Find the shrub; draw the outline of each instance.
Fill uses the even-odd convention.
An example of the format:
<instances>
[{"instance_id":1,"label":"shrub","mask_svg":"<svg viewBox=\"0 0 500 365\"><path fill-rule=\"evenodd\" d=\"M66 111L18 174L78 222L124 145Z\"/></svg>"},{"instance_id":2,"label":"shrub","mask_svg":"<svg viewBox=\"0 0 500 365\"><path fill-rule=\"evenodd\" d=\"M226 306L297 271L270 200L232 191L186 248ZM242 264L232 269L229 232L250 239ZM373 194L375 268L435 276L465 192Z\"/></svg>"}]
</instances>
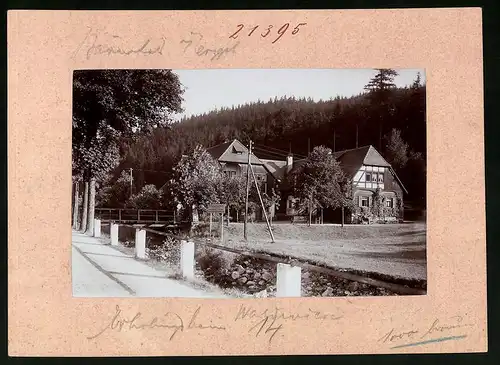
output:
<instances>
[{"instance_id":1,"label":"shrub","mask_svg":"<svg viewBox=\"0 0 500 365\"><path fill-rule=\"evenodd\" d=\"M192 236L197 237L201 237L205 238L209 236L209 223L201 222L192 227L191 234Z\"/></svg>"},{"instance_id":2,"label":"shrub","mask_svg":"<svg viewBox=\"0 0 500 365\"><path fill-rule=\"evenodd\" d=\"M229 255L225 255L223 251L212 249L208 247L203 247L201 251L199 252L196 260L199 267L204 273L206 275L220 274L231 266L233 260Z\"/></svg>"},{"instance_id":3,"label":"shrub","mask_svg":"<svg viewBox=\"0 0 500 365\"><path fill-rule=\"evenodd\" d=\"M178 266L180 261L180 243L173 238L167 237L162 243L162 244L154 247L147 250L148 257L154 260L164 262L168 262L174 266Z\"/></svg>"}]
</instances>

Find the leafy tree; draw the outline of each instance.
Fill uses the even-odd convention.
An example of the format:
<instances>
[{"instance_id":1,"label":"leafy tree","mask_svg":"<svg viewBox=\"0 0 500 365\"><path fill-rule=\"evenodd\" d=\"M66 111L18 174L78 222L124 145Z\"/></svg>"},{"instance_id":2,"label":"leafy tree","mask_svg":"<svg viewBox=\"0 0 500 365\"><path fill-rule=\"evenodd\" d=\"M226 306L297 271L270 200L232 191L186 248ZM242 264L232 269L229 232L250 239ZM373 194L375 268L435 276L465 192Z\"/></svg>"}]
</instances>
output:
<instances>
[{"instance_id":1,"label":"leafy tree","mask_svg":"<svg viewBox=\"0 0 500 365\"><path fill-rule=\"evenodd\" d=\"M339 164L334 157L331 149L323 146L319 146L314 148L310 155L303 164L296 169L292 170L291 177L295 184L295 197L299 198L301 209L315 209L319 207L336 209L337 208L348 206L351 202L347 195L347 189L348 181L344 173Z\"/></svg>"},{"instance_id":2,"label":"leafy tree","mask_svg":"<svg viewBox=\"0 0 500 365\"><path fill-rule=\"evenodd\" d=\"M279 190L276 188L272 188L270 193L263 193L262 196L264 205L269 215L271 215L271 209L274 205L274 212L275 212L279 209L281 197Z\"/></svg>"},{"instance_id":3,"label":"leafy tree","mask_svg":"<svg viewBox=\"0 0 500 365\"><path fill-rule=\"evenodd\" d=\"M172 193L175 197L176 202L180 203L183 207L184 217L190 220L193 208L205 211L209 204L216 203L220 203L222 196L223 198L224 175L218 162L201 146L197 146L190 155L183 155L174 169L174 176L171 182Z\"/></svg>"},{"instance_id":4,"label":"leafy tree","mask_svg":"<svg viewBox=\"0 0 500 365\"><path fill-rule=\"evenodd\" d=\"M129 138L140 133L146 133L157 127L166 127L171 120L170 114L181 111L182 93L181 85L177 76L170 70L80 70L74 72L73 83L73 123L72 132L73 154L73 175L78 176L89 184L87 231L92 232L94 213L96 180L104 179L107 173L118 163L120 142L121 138Z\"/></svg>"},{"instance_id":5,"label":"leafy tree","mask_svg":"<svg viewBox=\"0 0 500 365\"><path fill-rule=\"evenodd\" d=\"M403 169L408 161L409 145L402 139L400 131L396 129L392 129L391 133L386 139L386 148L385 155L388 161L394 168L399 169Z\"/></svg>"},{"instance_id":6,"label":"leafy tree","mask_svg":"<svg viewBox=\"0 0 500 365\"><path fill-rule=\"evenodd\" d=\"M229 178L223 179L222 183L223 185L222 189L223 193L223 201L231 208L235 209L238 213L241 212L245 205L246 191L246 177L245 173L240 175L236 175Z\"/></svg>"},{"instance_id":7,"label":"leafy tree","mask_svg":"<svg viewBox=\"0 0 500 365\"><path fill-rule=\"evenodd\" d=\"M139 193L132 197L127 205L135 209L161 209L162 205L162 194L161 190L157 189L154 184L150 184L144 186Z\"/></svg>"},{"instance_id":8,"label":"leafy tree","mask_svg":"<svg viewBox=\"0 0 500 365\"><path fill-rule=\"evenodd\" d=\"M132 195L130 185L130 175L126 170L122 170L121 175L114 182L112 174L108 174L107 178L102 182L102 186L99 190L96 195L96 205L101 207L105 207L124 208Z\"/></svg>"}]
</instances>

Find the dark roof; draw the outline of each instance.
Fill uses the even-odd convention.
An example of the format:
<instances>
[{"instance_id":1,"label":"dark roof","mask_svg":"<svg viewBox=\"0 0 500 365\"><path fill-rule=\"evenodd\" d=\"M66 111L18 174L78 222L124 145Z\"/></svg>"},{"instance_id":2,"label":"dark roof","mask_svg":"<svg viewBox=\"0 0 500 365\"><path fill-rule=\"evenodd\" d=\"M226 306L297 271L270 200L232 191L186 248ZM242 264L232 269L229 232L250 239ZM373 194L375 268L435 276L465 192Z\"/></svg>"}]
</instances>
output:
<instances>
[{"instance_id":1,"label":"dark roof","mask_svg":"<svg viewBox=\"0 0 500 365\"><path fill-rule=\"evenodd\" d=\"M233 141L223 143L207 149L207 150L214 158L220 162L235 163L248 163L248 148L235 138ZM252 165L263 165L262 161L252 153L251 160Z\"/></svg>"},{"instance_id":2,"label":"dark roof","mask_svg":"<svg viewBox=\"0 0 500 365\"><path fill-rule=\"evenodd\" d=\"M261 159L261 160L264 164L264 165L268 170L274 177L274 178L279 180L283 180L285 176L286 166L286 161L267 159Z\"/></svg>"},{"instance_id":3,"label":"dark roof","mask_svg":"<svg viewBox=\"0 0 500 365\"><path fill-rule=\"evenodd\" d=\"M234 141L228 141L230 142L225 142L215 146L208 148L207 151L209 153L216 159L219 159L221 156L228 148L233 142Z\"/></svg>"},{"instance_id":4,"label":"dark roof","mask_svg":"<svg viewBox=\"0 0 500 365\"><path fill-rule=\"evenodd\" d=\"M392 167L379 153L373 146L369 145L362 147L346 150L335 152L334 156L339 163L346 174L349 178L353 177L362 165L378 166L383 167Z\"/></svg>"}]
</instances>

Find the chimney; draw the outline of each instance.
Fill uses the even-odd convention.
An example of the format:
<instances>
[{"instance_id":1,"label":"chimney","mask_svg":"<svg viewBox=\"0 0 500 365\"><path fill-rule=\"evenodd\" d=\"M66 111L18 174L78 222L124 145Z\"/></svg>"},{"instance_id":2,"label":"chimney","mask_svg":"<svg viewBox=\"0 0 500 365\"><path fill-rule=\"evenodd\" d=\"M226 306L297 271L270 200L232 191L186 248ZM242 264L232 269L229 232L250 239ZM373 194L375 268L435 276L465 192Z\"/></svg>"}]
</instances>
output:
<instances>
[{"instance_id":1,"label":"chimney","mask_svg":"<svg viewBox=\"0 0 500 365\"><path fill-rule=\"evenodd\" d=\"M289 173L293 166L293 154L289 153L286 158L286 173Z\"/></svg>"}]
</instances>

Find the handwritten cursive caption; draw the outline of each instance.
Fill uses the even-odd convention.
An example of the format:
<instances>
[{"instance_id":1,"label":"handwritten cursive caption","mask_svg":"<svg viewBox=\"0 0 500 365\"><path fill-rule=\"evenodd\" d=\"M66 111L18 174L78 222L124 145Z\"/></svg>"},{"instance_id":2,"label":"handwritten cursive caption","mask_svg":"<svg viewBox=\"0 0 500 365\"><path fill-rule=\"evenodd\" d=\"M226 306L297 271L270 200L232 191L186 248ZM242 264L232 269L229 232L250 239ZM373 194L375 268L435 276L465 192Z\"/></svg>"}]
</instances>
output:
<instances>
[{"instance_id":1,"label":"handwritten cursive caption","mask_svg":"<svg viewBox=\"0 0 500 365\"><path fill-rule=\"evenodd\" d=\"M414 346L426 344L434 342L441 342L444 340L452 340L466 337L466 335L454 336L448 336L451 334L455 334L455 330L468 328L473 326L473 324L465 323L463 316L457 315L446 320L436 319L432 322L429 325L417 328L409 328L401 330L391 329L382 336L378 341L380 343L395 345L391 348L398 348L410 346ZM400 343L406 341L407 343L402 344ZM435 337L431 339L430 337Z\"/></svg>"},{"instance_id":2,"label":"handwritten cursive caption","mask_svg":"<svg viewBox=\"0 0 500 365\"><path fill-rule=\"evenodd\" d=\"M73 59L81 52L83 52L86 59L88 60L94 56L100 56L121 55L126 56L134 54L147 55L151 55L158 54L162 56L166 41L165 37L145 38L142 40L131 42L117 34L110 33L102 30L89 27L89 28L82 41L78 46L73 55Z\"/></svg>"},{"instance_id":3,"label":"handwritten cursive caption","mask_svg":"<svg viewBox=\"0 0 500 365\"><path fill-rule=\"evenodd\" d=\"M230 332L226 326L216 323L202 315L202 307L198 306L192 315L182 316L177 313L168 311L162 315L149 317L137 312L127 316L117 304L113 314L101 329L95 333L87 337L88 340L95 340L106 334L128 331L163 330L167 332L170 341L174 339L178 334L196 330L204 332ZM334 321L344 318L342 314L323 312L309 308L301 312L287 312L282 308L278 307L262 310L258 310L251 306L241 305L234 318L234 322L238 322L237 330L248 325L248 333L252 333L257 337L262 337L270 343L280 333L286 330L286 323L302 321L306 322L319 321L317 322Z\"/></svg>"},{"instance_id":4,"label":"handwritten cursive caption","mask_svg":"<svg viewBox=\"0 0 500 365\"><path fill-rule=\"evenodd\" d=\"M267 309L259 311L250 306L241 305L234 319L235 322L249 321L250 323L249 333L254 332L255 337L263 336L267 336L269 344L278 333L284 331L286 322L307 321L334 321L343 318L343 315L332 313L328 313L315 310L308 308L308 310L298 313L288 313L278 306L271 310Z\"/></svg>"},{"instance_id":5,"label":"handwritten cursive caption","mask_svg":"<svg viewBox=\"0 0 500 365\"><path fill-rule=\"evenodd\" d=\"M180 43L185 45L184 48L184 54L188 51L193 51L197 56L204 57L209 57L211 61L218 60L225 55L229 54L234 53L240 42L236 42L231 45L227 45L222 47L216 47L210 46L205 43L204 38L202 34L197 32L190 32L189 37L181 40Z\"/></svg>"},{"instance_id":6,"label":"handwritten cursive caption","mask_svg":"<svg viewBox=\"0 0 500 365\"><path fill-rule=\"evenodd\" d=\"M261 27L260 25L249 27L244 31L246 25L240 24L237 25L237 30L228 37L232 39L237 39L240 35L242 36L246 35L247 37L256 36L260 35L261 38L265 38L269 37L274 39L271 43L273 44L280 40L288 31L292 27L291 31L291 35L295 35L308 23L299 23L294 26L289 23L285 23L279 27L277 31L272 30L278 28L271 24L266 27L266 26Z\"/></svg>"},{"instance_id":7,"label":"handwritten cursive caption","mask_svg":"<svg viewBox=\"0 0 500 365\"><path fill-rule=\"evenodd\" d=\"M177 333L192 330L217 331L226 331L226 327L221 325L215 325L210 321L204 321L200 319L201 307L198 307L192 315L188 317L186 321L179 315L173 312L166 312L161 316L157 316L150 318L144 318L142 313L138 312L131 316L124 315L118 304L115 308L115 312L108 323L99 332L86 338L90 340L97 339L105 333L113 331L117 332L135 330L162 329L170 331L169 340L173 340Z\"/></svg>"}]
</instances>

